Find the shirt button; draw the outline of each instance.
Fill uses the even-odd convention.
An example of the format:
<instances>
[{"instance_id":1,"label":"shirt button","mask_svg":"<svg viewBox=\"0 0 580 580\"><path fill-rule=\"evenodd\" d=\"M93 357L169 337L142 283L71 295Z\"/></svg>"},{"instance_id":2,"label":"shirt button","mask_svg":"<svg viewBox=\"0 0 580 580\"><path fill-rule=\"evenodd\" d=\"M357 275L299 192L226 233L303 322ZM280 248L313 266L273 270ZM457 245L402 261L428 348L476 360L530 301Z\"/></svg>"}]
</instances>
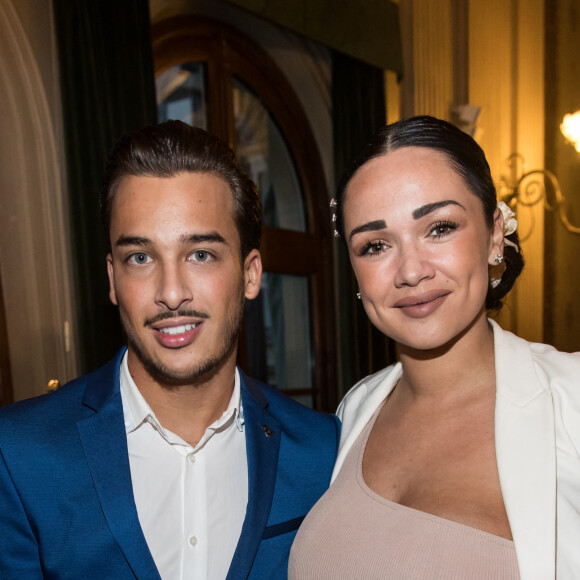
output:
<instances>
[{"instance_id":1,"label":"shirt button","mask_svg":"<svg viewBox=\"0 0 580 580\"><path fill-rule=\"evenodd\" d=\"M197 543L197 538L195 536L191 536L189 539L189 542L192 547L195 547Z\"/></svg>"},{"instance_id":2,"label":"shirt button","mask_svg":"<svg viewBox=\"0 0 580 580\"><path fill-rule=\"evenodd\" d=\"M190 453L187 457L188 461L192 464L194 464L196 462L196 458L194 453Z\"/></svg>"}]
</instances>

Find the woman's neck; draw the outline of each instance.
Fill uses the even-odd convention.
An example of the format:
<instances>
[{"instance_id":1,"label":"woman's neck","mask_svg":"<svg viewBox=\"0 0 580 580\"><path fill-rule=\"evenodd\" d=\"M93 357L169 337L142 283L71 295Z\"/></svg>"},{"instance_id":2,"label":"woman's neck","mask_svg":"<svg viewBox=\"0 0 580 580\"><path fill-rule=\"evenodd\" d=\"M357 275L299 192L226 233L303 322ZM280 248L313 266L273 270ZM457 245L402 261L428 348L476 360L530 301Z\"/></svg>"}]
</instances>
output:
<instances>
[{"instance_id":1,"label":"woman's neck","mask_svg":"<svg viewBox=\"0 0 580 580\"><path fill-rule=\"evenodd\" d=\"M432 351L419 351L400 345L400 356L403 368L403 374L398 387L398 391L406 391L406 395L414 399L428 400L434 396L440 401L474 395L484 390L495 388L495 369L493 333L484 314L459 337L451 343Z\"/></svg>"}]
</instances>

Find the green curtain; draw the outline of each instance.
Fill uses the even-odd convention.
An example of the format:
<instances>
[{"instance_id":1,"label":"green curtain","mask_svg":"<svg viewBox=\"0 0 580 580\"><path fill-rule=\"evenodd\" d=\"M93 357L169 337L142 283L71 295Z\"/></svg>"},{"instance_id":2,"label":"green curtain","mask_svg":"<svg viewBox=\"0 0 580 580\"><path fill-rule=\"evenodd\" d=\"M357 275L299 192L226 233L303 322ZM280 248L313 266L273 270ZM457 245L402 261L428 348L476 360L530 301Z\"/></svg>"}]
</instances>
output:
<instances>
[{"instance_id":1,"label":"green curtain","mask_svg":"<svg viewBox=\"0 0 580 580\"><path fill-rule=\"evenodd\" d=\"M386 113L383 70L335 51L332 56L332 86L335 178L338 184L349 160L360 150L377 128L385 123ZM339 283L337 290L340 316L339 324L343 330L340 348L340 355L342 360L344 386L348 388L360 379L383 368L395 360L395 345L370 324L360 301L356 298L357 288L356 280L352 272L345 244L341 241L337 266Z\"/></svg>"},{"instance_id":2,"label":"green curtain","mask_svg":"<svg viewBox=\"0 0 580 580\"><path fill-rule=\"evenodd\" d=\"M121 2L109 0L53 0L62 96L70 220L70 238L74 265L76 308L81 365L83 372L93 369L107 360L123 342L117 311L109 302L105 259L108 245L99 218L98 201L102 170L108 150L124 132L156 122L156 107L148 0L125 0Z\"/></svg>"}]
</instances>

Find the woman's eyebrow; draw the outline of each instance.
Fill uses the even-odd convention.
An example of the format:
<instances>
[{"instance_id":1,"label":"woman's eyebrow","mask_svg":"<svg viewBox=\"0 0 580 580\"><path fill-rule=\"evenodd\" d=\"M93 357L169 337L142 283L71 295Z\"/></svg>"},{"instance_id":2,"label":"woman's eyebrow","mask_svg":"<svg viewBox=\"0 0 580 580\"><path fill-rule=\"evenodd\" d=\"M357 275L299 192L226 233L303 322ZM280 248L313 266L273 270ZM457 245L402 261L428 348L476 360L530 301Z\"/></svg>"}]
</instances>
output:
<instances>
[{"instance_id":1,"label":"woman's eyebrow","mask_svg":"<svg viewBox=\"0 0 580 580\"><path fill-rule=\"evenodd\" d=\"M384 229L387 227L385 220L373 220L375 221L368 222L362 225L355 228L351 231L349 237L351 241L353 236L359 233L370 231L374 231Z\"/></svg>"},{"instance_id":2,"label":"woman's eyebrow","mask_svg":"<svg viewBox=\"0 0 580 580\"><path fill-rule=\"evenodd\" d=\"M427 204L416 209L412 213L413 220L417 220L438 209L447 205L456 205L460 207L465 210L464 206L458 202L453 200L446 200L437 202Z\"/></svg>"}]
</instances>

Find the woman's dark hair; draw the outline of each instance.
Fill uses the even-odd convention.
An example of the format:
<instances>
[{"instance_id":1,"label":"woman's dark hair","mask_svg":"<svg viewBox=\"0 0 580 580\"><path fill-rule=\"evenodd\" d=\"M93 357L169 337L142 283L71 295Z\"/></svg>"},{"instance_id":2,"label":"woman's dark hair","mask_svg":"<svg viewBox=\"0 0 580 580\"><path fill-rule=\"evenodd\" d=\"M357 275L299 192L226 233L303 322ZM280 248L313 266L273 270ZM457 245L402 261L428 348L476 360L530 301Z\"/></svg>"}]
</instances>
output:
<instances>
[{"instance_id":1,"label":"woman's dark hair","mask_svg":"<svg viewBox=\"0 0 580 580\"><path fill-rule=\"evenodd\" d=\"M497 207L496 192L487 160L481 147L468 135L450 123L428 116L416 116L380 128L365 146L350 162L340 182L337 193L337 215L336 228L342 239L346 239L344 229L344 201L348 185L357 170L371 160L405 147L421 147L435 150L446 156L450 165L464 181L468 189L482 201L486 223L491 228L494 222L494 214ZM504 257L506 268L499 285L495 288L489 285L486 300L486 309L499 309L502 305L502 300L509 292L524 266L523 255L507 244L504 248ZM519 246L518 236L515 232L507 238Z\"/></svg>"},{"instance_id":2,"label":"woman's dark hair","mask_svg":"<svg viewBox=\"0 0 580 580\"><path fill-rule=\"evenodd\" d=\"M102 182L100 204L102 221L109 238L112 203L121 181L125 176L146 176L168 178L173 177L181 173L209 173L221 178L228 184L233 196L234 218L240 239L242 261L251 250L260 247L262 217L260 197L255 184L248 176L238 162L232 150L220 139L201 129L176 120L170 120L158 125L153 125L123 136L111 150L106 163Z\"/></svg>"}]
</instances>

